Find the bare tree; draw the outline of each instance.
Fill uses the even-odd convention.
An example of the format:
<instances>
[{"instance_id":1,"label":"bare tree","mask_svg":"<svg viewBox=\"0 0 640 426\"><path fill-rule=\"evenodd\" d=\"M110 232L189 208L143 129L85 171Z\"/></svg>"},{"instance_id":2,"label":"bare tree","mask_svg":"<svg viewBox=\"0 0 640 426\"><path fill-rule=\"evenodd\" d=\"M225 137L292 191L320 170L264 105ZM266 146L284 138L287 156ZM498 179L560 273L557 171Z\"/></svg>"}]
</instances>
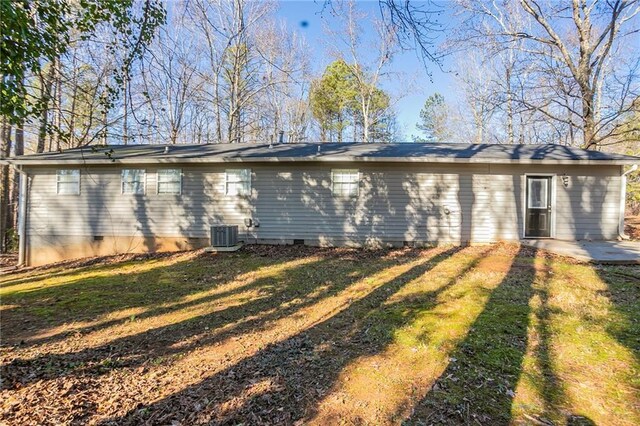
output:
<instances>
[{"instance_id":1,"label":"bare tree","mask_svg":"<svg viewBox=\"0 0 640 426\"><path fill-rule=\"evenodd\" d=\"M529 84L523 84L521 94L517 99L525 109L533 110L545 118L562 133L568 133L585 148L592 148L610 143L621 135L617 133L615 124L630 114L632 103L639 93L637 70L639 59L625 60L627 53L625 43L638 43L639 24L635 18L640 11L640 3L636 0L617 0L609 2L573 0L569 6L563 2L535 0L508 1L504 7L495 3L461 0L459 4L465 13L463 32L456 35L476 46L483 42L499 48L516 48L524 61L536 66L531 71Z\"/></svg>"},{"instance_id":2,"label":"bare tree","mask_svg":"<svg viewBox=\"0 0 640 426\"><path fill-rule=\"evenodd\" d=\"M256 35L256 45L257 51L263 63L262 80L261 84L262 88L255 113L259 118L255 123L261 123L263 128L261 137L265 140L278 140L281 131L288 135L289 140L298 141L304 137L309 119L308 108L301 104L307 97L308 78L310 71L309 48L304 40L296 32L292 31L282 22L270 20L259 28Z\"/></svg>"},{"instance_id":3,"label":"bare tree","mask_svg":"<svg viewBox=\"0 0 640 426\"><path fill-rule=\"evenodd\" d=\"M274 2L253 2L245 0L237 0L229 1L219 0L212 2L201 0L195 0L189 4L189 12L195 22L195 27L206 45L208 66L199 70L198 76L206 82L203 94L213 106L213 115L217 123L216 130L218 141L239 142L244 141L249 130L250 111L263 87L261 76L263 61L257 49L255 35L258 24L264 22L274 9Z\"/></svg>"},{"instance_id":4,"label":"bare tree","mask_svg":"<svg viewBox=\"0 0 640 426\"><path fill-rule=\"evenodd\" d=\"M174 19L170 24L160 29L158 36L151 47L142 77L146 88L146 93L150 99L149 106L153 113L153 123L158 122L158 133L161 138L173 144L177 143L181 137L184 138L184 133L189 124L188 120L193 119L190 115L195 94L199 91L199 82L196 75L196 64L200 53L193 37L185 36L186 30L183 22L184 14L177 8L174 12Z\"/></svg>"}]
</instances>

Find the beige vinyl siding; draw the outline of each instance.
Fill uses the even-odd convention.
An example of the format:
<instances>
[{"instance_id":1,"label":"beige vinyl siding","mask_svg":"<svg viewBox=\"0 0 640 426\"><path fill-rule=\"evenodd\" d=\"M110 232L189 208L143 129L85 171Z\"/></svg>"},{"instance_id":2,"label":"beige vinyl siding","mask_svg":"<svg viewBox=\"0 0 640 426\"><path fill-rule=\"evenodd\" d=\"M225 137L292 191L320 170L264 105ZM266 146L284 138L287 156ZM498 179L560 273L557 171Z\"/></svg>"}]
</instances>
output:
<instances>
[{"instance_id":1,"label":"beige vinyl siding","mask_svg":"<svg viewBox=\"0 0 640 426\"><path fill-rule=\"evenodd\" d=\"M555 173L556 238L565 239L610 239L617 235L620 186L620 166L520 166L516 165L359 163L340 164L308 163L254 164L243 163L242 167L252 169L250 196L225 195L225 164L179 165L183 172L181 194L156 194L156 167L126 166L146 169L146 191L144 195L121 194L121 167L114 165L81 167L81 193L77 195L56 195L56 168L32 168L27 171L31 177L27 227L29 236L111 236L208 238L209 226L216 224L236 224L244 238L287 241L301 239L324 244L419 241L426 242L519 240L523 233L525 173ZM331 191L331 168L359 169L361 178L359 195L354 198L334 196ZM249 217L259 220L259 228L245 229L243 220ZM560 177L565 172L569 178L569 186L565 188Z\"/></svg>"}]
</instances>

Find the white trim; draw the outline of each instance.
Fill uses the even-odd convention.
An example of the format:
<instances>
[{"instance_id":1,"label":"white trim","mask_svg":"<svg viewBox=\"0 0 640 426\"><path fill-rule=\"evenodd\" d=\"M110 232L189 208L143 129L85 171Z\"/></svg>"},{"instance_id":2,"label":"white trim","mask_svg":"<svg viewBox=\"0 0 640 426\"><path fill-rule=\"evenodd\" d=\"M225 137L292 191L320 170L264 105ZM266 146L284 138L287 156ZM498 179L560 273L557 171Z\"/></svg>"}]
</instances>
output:
<instances>
[{"instance_id":1,"label":"white trim","mask_svg":"<svg viewBox=\"0 0 640 426\"><path fill-rule=\"evenodd\" d=\"M526 173L522 175L521 184L522 192L521 196L522 204L522 218L521 239L538 239L542 238L549 239L556 239L556 219L557 205L556 201L557 187L557 173ZM530 237L526 236L527 206L527 194L528 186L527 178L530 177L551 177L551 212L550 237Z\"/></svg>"},{"instance_id":2,"label":"white trim","mask_svg":"<svg viewBox=\"0 0 640 426\"><path fill-rule=\"evenodd\" d=\"M362 176L360 170L355 168L335 168L331 170L331 192L334 197L351 198L355 198L359 197L360 191L360 185ZM348 183L350 184L355 183L356 190L355 194L336 193L334 189L334 184L336 183L334 177L335 173L352 174L357 175L356 182L338 182L341 183Z\"/></svg>"},{"instance_id":3,"label":"white trim","mask_svg":"<svg viewBox=\"0 0 640 426\"><path fill-rule=\"evenodd\" d=\"M29 190L31 178L21 167L12 166L19 175L18 213L18 233L19 237L18 254L18 266L28 266L26 254L27 254L27 217L29 197Z\"/></svg>"},{"instance_id":4,"label":"white trim","mask_svg":"<svg viewBox=\"0 0 640 426\"><path fill-rule=\"evenodd\" d=\"M80 195L81 187L81 170L73 168L74 169L68 168L57 168L56 171L56 195L60 195L64 196L68 195L75 196ZM75 183L73 182L60 182L60 176L62 176L58 173L62 171L70 171L77 172L77 180L76 185L75 192L69 193L60 193L60 183ZM76 174L68 174L71 176L76 176Z\"/></svg>"},{"instance_id":5,"label":"white trim","mask_svg":"<svg viewBox=\"0 0 640 426\"><path fill-rule=\"evenodd\" d=\"M637 170L639 165L635 164L629 169L625 173L624 168L621 168L621 184L619 210L619 217L618 234L623 240L627 240L631 238L625 233L625 221L626 199L627 175Z\"/></svg>"}]
</instances>

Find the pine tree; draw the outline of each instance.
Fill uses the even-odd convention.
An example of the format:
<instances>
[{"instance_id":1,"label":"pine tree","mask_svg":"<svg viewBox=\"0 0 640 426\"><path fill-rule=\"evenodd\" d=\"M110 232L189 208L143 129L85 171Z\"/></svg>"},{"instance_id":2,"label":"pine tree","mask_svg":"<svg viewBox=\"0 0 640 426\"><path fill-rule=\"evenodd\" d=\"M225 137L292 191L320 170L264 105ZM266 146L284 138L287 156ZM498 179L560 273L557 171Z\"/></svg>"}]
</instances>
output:
<instances>
[{"instance_id":1,"label":"pine tree","mask_svg":"<svg viewBox=\"0 0 640 426\"><path fill-rule=\"evenodd\" d=\"M417 129L421 131L425 134L425 138L418 137L414 137L415 141L420 142L443 142L447 140L449 136L447 125L448 117L448 109L444 98L440 93L435 93L429 96L420 112L420 121L416 124Z\"/></svg>"}]
</instances>

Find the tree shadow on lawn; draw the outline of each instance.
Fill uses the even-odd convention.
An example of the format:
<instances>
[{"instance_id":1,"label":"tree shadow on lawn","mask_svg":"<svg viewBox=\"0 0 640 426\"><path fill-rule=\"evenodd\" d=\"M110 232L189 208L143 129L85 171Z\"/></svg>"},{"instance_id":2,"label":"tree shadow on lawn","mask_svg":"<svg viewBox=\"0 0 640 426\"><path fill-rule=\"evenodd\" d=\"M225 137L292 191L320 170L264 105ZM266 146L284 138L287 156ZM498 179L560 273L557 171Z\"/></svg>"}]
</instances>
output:
<instances>
[{"instance_id":1,"label":"tree shadow on lawn","mask_svg":"<svg viewBox=\"0 0 640 426\"><path fill-rule=\"evenodd\" d=\"M635 420L629 417L637 406L633 383L639 383L634 372L634 363L615 351L623 348L629 350L628 354L637 364L639 348L638 299L640 295L640 267L588 265L561 258L543 252L544 267L540 268L534 293L535 301L535 345L531 354L532 360L535 364L534 373L528 379L528 383L540 397L540 406L527 417L547 424L591 425L618 418L632 424Z\"/></svg>"},{"instance_id":2,"label":"tree shadow on lawn","mask_svg":"<svg viewBox=\"0 0 640 426\"><path fill-rule=\"evenodd\" d=\"M260 293L235 305L216 310L210 308L206 314L195 312L192 316L161 327L151 328L139 333L118 338L91 348L60 354L45 354L32 359L15 359L2 366L2 376L5 380L5 386L22 386L37 380L46 380L61 377L105 374L114 369L135 368L146 362L210 345L247 332L256 332L273 321L294 314L299 310L338 293L362 278L394 265L416 259L420 251L406 251L399 257L379 256L376 262L364 261L358 258L360 252L330 252L312 263L307 263L285 270L281 274L258 279L250 285ZM146 312L146 319L165 313L164 307ZM187 313L194 307L187 305L180 309Z\"/></svg>"},{"instance_id":3,"label":"tree shadow on lawn","mask_svg":"<svg viewBox=\"0 0 640 426\"><path fill-rule=\"evenodd\" d=\"M612 321L607 328L607 332L621 344L632 352L637 362L640 362L640 266L635 265L619 266L605 266L599 265L594 267L599 277L608 287L604 294L612 304L612 308L619 318L617 321Z\"/></svg>"},{"instance_id":4,"label":"tree shadow on lawn","mask_svg":"<svg viewBox=\"0 0 640 426\"><path fill-rule=\"evenodd\" d=\"M170 264L162 263L165 258L148 263L144 262L139 265L143 272L136 272L135 265L130 262L102 267L95 271L84 268L69 275L69 280L13 292L3 295L1 304L10 306L2 310L3 332L3 345L20 343L30 345L68 338L67 332L41 339L33 337L69 322L93 321L101 316L132 308L154 309L161 305L177 301L184 297L229 283L239 276L261 268L275 265L283 260L252 257L245 254L238 254L216 257L202 255L181 259L181 255L176 255L174 260L169 257ZM98 329L102 326L87 326L91 330ZM81 274L89 272L89 276L85 278ZM121 322L130 319L128 314ZM103 326L115 324L111 321Z\"/></svg>"},{"instance_id":5,"label":"tree shadow on lawn","mask_svg":"<svg viewBox=\"0 0 640 426\"><path fill-rule=\"evenodd\" d=\"M189 253L184 251L177 252L173 251L171 252L141 253L128 253L116 255L100 256L70 260L36 267L16 270L0 277L0 289L6 289L28 283L41 282L53 279L60 279L65 277L79 274L88 271L95 274L100 272L112 270L139 262L154 261L160 261L168 258L179 257Z\"/></svg>"},{"instance_id":6,"label":"tree shadow on lawn","mask_svg":"<svg viewBox=\"0 0 640 426\"><path fill-rule=\"evenodd\" d=\"M141 321L191 308L195 309L232 297L238 297L245 293L256 295L262 298L268 296L268 290L276 284L283 271L290 269L295 265L304 266L319 261L307 262L303 255L297 258L261 263L251 262L246 259L234 258L241 264L241 268L230 271L230 265L215 264L215 268L207 267L209 260L205 259L196 259L188 266L189 280L181 279L179 285L185 288L182 292L178 291L176 297L169 292L164 298L158 295L154 295L157 300L144 307L144 311L129 315L119 315L115 318L107 319L79 327L74 327L67 331L50 334L45 337L37 337L21 342L20 347L25 347L60 341L67 338L71 335L78 336L84 333L91 333L127 323L131 321ZM204 261L204 268L217 273L204 279L202 275L193 275L193 269L198 270ZM146 276L135 281L153 281L154 276ZM258 280L247 276L254 274L265 275ZM156 285L151 285L147 291L153 291ZM190 293L184 294L185 289L191 289ZM245 281L235 286L237 280ZM172 265L164 268L172 268L177 265ZM260 273L266 269L271 272ZM181 264L178 268L183 269Z\"/></svg>"},{"instance_id":7,"label":"tree shadow on lawn","mask_svg":"<svg viewBox=\"0 0 640 426\"><path fill-rule=\"evenodd\" d=\"M461 248L453 248L427 261L416 265L400 275L383 283L361 298L354 301L343 310L312 326L282 341L271 345L243 360L155 403L138 407L122 417L106 420L103 424L168 424L176 421L185 424L236 424L244 422L259 424L291 424L300 419L313 417L319 402L335 384L342 370L351 362L359 357L380 353L393 341L395 330L411 322L421 313L436 305L438 296L476 266L491 248L481 251L473 248L475 255L444 284L432 291L422 293L410 302L400 316L395 316L382 323L378 317L384 309L394 309L386 305L390 298L411 281L426 274L442 262L456 257ZM264 390L255 389L264 384Z\"/></svg>"},{"instance_id":8,"label":"tree shadow on lawn","mask_svg":"<svg viewBox=\"0 0 640 426\"><path fill-rule=\"evenodd\" d=\"M529 325L531 332L529 344L530 348L531 364L528 371L527 384L533 387L536 395L540 396L540 406L517 407L512 404L511 413L516 414L519 409L524 408L528 420L543 424L553 424L558 420L562 425L566 420L567 424L588 425L588 418L580 416L568 415L561 408L567 397L565 393L562 381L557 372L557 362L553 346L558 333L557 326L557 317L563 315L563 311L551 303L553 296L552 290L554 275L554 257L545 252L539 252L537 272L532 297L532 313L533 321ZM571 283L564 281L561 285L571 285Z\"/></svg>"},{"instance_id":9,"label":"tree shadow on lawn","mask_svg":"<svg viewBox=\"0 0 640 426\"><path fill-rule=\"evenodd\" d=\"M511 421L512 403L522 368L522 364L527 347L527 338L530 310L529 302L533 294L533 284L536 277L536 270L530 258L537 256L535 250L522 246L504 279L493 291L482 312L476 319L467 335L450 357L448 366L423 400L415 404L412 415L402 424L507 424Z\"/></svg>"},{"instance_id":10,"label":"tree shadow on lawn","mask_svg":"<svg viewBox=\"0 0 640 426\"><path fill-rule=\"evenodd\" d=\"M637 373L640 357L640 265L590 265L582 264L576 266L576 270L581 272L574 287L575 306L562 307L552 306L547 308L548 315L540 318L541 349L538 354L544 376L541 385L545 392L545 415L553 421L565 422L570 425L587 425L604 423L617 418L621 424L638 424L638 415L640 378ZM570 272L560 263L555 263L554 277L565 277L568 282ZM542 305L549 305L551 293L548 286L539 292ZM554 327L556 335L547 334L545 339L545 324ZM563 349L551 351L550 344L551 338ZM554 364L560 364L563 370L558 374L554 374ZM561 297L555 283L555 299ZM547 282L551 282L553 277L548 277ZM577 406L576 400L583 404ZM587 400L581 399L588 394ZM569 343L572 347L563 347ZM593 420L585 415L590 414Z\"/></svg>"}]
</instances>

